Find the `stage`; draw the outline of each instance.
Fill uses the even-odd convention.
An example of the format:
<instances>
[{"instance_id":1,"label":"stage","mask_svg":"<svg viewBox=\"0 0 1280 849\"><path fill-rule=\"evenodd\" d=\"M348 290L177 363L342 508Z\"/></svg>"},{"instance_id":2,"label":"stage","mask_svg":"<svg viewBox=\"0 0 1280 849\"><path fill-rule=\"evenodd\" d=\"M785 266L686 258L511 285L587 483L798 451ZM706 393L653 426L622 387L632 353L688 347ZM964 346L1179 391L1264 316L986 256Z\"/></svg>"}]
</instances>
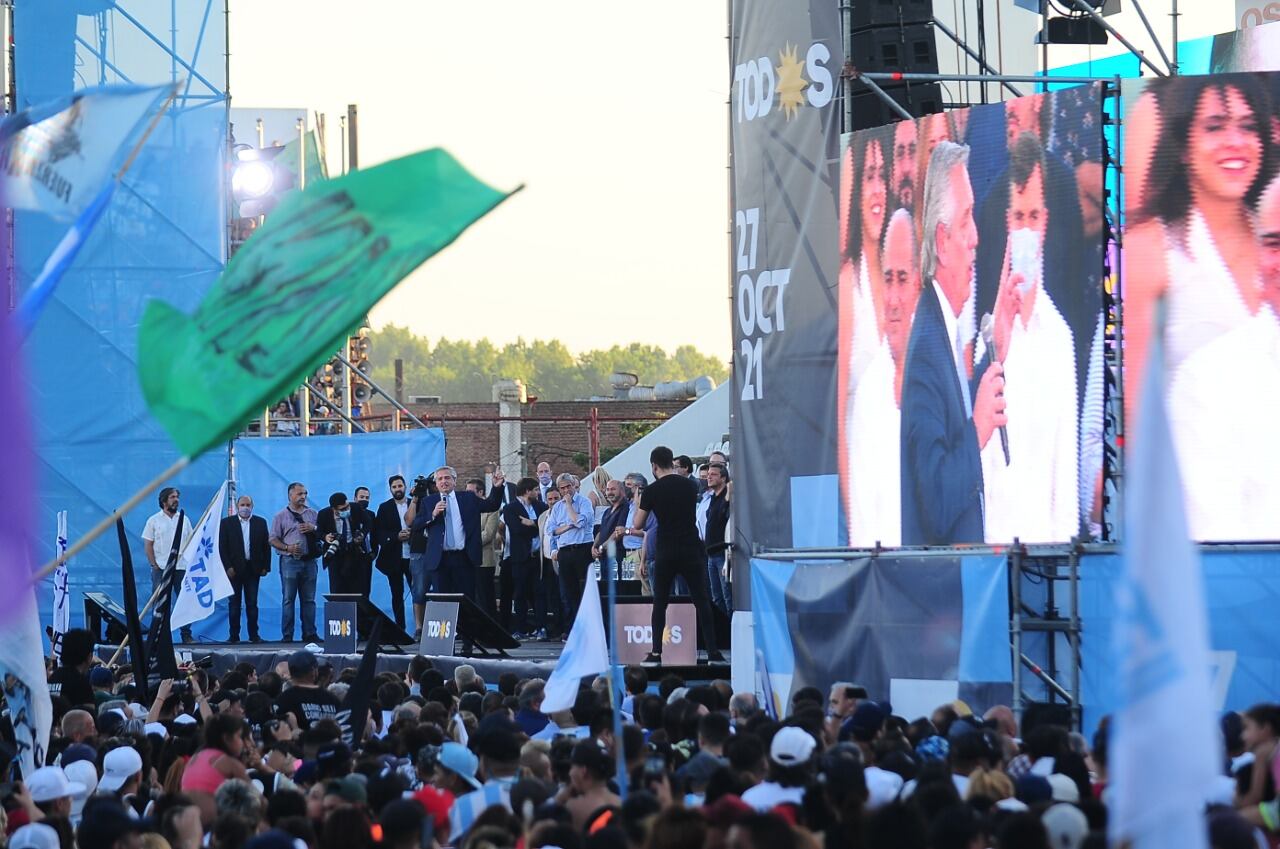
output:
<instances>
[{"instance_id":1,"label":"stage","mask_svg":"<svg viewBox=\"0 0 1280 849\"><path fill-rule=\"evenodd\" d=\"M472 664L488 685L496 685L499 674L511 672L523 678L534 677L549 678L565 644L560 641L531 641L509 650L507 658L496 654L470 656L429 656L433 666L446 676L451 676L456 667L465 663ZM212 659L211 674L220 677L241 662L251 663L259 673L267 672L305 645L300 642L274 642L250 643L246 641L238 644L197 643L174 645L180 662L195 661L207 657ZM727 659L723 663L688 665L646 666L651 683L655 684L667 674L676 674L690 684L730 678L729 652L725 652ZM376 671L405 672L416 652L413 646L407 646L399 653L383 649L378 655ZM336 670L358 666L364 646L361 642L355 654L318 654L321 663L330 662ZM115 645L101 645L97 651L105 661L115 652Z\"/></svg>"}]
</instances>

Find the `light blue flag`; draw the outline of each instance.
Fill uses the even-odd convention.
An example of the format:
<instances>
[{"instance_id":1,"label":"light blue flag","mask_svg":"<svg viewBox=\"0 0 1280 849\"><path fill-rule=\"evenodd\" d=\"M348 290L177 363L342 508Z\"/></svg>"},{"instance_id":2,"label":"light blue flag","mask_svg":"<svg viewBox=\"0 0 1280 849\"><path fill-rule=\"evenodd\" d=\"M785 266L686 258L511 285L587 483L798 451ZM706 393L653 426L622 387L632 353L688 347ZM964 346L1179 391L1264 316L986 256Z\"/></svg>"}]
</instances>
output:
<instances>
[{"instance_id":1,"label":"light blue flag","mask_svg":"<svg viewBox=\"0 0 1280 849\"><path fill-rule=\"evenodd\" d=\"M228 485L225 481L197 523L195 532L187 542L179 555L178 569L184 572L179 592L170 617L171 630L186 627L211 615L217 602L232 595L233 588L222 563L219 548L219 526L224 514L223 508L226 503Z\"/></svg>"},{"instance_id":2,"label":"light blue flag","mask_svg":"<svg viewBox=\"0 0 1280 849\"><path fill-rule=\"evenodd\" d=\"M10 208L42 212L56 219L73 222L29 288L17 312L18 331L25 337L111 200L128 153L139 143L145 121L174 89L169 85L156 87L116 86L84 90L66 98L21 112L0 123L0 196Z\"/></svg>"},{"instance_id":3,"label":"light blue flag","mask_svg":"<svg viewBox=\"0 0 1280 849\"><path fill-rule=\"evenodd\" d=\"M1161 333L1156 333L1139 398L1136 433L1128 459L1123 554L1124 573L1117 589L1116 652L1118 663L1120 705L1113 717L1109 762L1111 805L1109 832L1114 846L1126 841L1134 849L1201 849L1208 844L1202 808L1220 770L1222 751L1214 706L1211 702L1210 657L1204 586L1199 553L1188 537L1183 491L1164 399L1165 374Z\"/></svg>"},{"instance_id":4,"label":"light blue flag","mask_svg":"<svg viewBox=\"0 0 1280 849\"><path fill-rule=\"evenodd\" d=\"M573 708L582 678L602 674L609 669L609 658L597 580L588 579L579 606L576 618L559 659L546 684L542 711L547 714Z\"/></svg>"}]
</instances>

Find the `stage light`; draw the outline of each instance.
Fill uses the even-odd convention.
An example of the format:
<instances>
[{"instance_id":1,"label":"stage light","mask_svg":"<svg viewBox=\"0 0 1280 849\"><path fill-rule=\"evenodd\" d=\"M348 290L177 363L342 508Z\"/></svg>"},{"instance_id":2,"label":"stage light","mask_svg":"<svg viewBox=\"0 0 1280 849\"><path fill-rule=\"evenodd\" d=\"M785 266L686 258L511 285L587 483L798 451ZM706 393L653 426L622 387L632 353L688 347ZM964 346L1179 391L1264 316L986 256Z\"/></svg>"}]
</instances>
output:
<instances>
[{"instance_id":1,"label":"stage light","mask_svg":"<svg viewBox=\"0 0 1280 849\"><path fill-rule=\"evenodd\" d=\"M236 200L244 200L260 198L266 195L270 192L275 181L274 169L269 163L254 159L240 162L235 166L232 176L232 190Z\"/></svg>"}]
</instances>

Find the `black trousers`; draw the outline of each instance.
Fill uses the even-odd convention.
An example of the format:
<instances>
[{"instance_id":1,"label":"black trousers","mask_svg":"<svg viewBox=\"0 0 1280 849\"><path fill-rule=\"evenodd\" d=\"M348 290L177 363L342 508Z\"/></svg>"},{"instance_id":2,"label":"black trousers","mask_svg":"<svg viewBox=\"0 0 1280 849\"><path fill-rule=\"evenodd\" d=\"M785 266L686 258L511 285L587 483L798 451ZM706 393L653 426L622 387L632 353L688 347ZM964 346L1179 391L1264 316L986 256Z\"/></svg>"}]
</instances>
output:
<instances>
[{"instance_id":1,"label":"black trousers","mask_svg":"<svg viewBox=\"0 0 1280 849\"><path fill-rule=\"evenodd\" d=\"M495 568L482 566L475 569L476 602L479 607L492 618L498 616L495 598Z\"/></svg>"},{"instance_id":2,"label":"black trousers","mask_svg":"<svg viewBox=\"0 0 1280 849\"><path fill-rule=\"evenodd\" d=\"M409 560L402 558L395 558L390 560L391 573L386 576L390 591L394 620L402 630L405 626L405 606L404 599L406 587L409 583Z\"/></svg>"},{"instance_id":3,"label":"black trousers","mask_svg":"<svg viewBox=\"0 0 1280 849\"><path fill-rule=\"evenodd\" d=\"M553 639L566 632L569 627L564 618L559 579L551 560L535 555L534 560L535 567L540 567L541 575L541 591L539 595L545 599L546 618L542 621L533 623L538 627L545 627Z\"/></svg>"},{"instance_id":4,"label":"black trousers","mask_svg":"<svg viewBox=\"0 0 1280 849\"><path fill-rule=\"evenodd\" d=\"M255 571L245 565L230 579L233 591L228 603L229 640L239 640L240 624L241 600L243 596L247 624L247 629L250 639L258 639L258 593L261 576ZM243 574L250 571L254 574Z\"/></svg>"},{"instance_id":5,"label":"black trousers","mask_svg":"<svg viewBox=\"0 0 1280 849\"><path fill-rule=\"evenodd\" d=\"M511 631L512 614L514 601L514 585L513 574L504 560L501 572L498 576L498 620L506 630Z\"/></svg>"},{"instance_id":6,"label":"black trousers","mask_svg":"<svg viewBox=\"0 0 1280 849\"><path fill-rule=\"evenodd\" d=\"M576 544L558 548L557 560L561 579L568 592L568 608L565 612L566 619L565 630L570 630L575 622L591 563L591 543Z\"/></svg>"},{"instance_id":7,"label":"black trousers","mask_svg":"<svg viewBox=\"0 0 1280 849\"><path fill-rule=\"evenodd\" d=\"M531 633L546 626L546 596L540 573L540 557L535 555L519 561L508 559L503 562L503 575L510 574L514 597L514 617L512 621L513 631L520 633ZM531 606L533 610L533 617L531 621L529 614Z\"/></svg>"},{"instance_id":8,"label":"black trousers","mask_svg":"<svg viewBox=\"0 0 1280 849\"><path fill-rule=\"evenodd\" d=\"M658 556L652 581L653 587L653 601L651 623L653 635L652 640L652 652L661 653L663 634L665 630L667 609L673 583L677 577L683 577L688 586L695 606L698 623L708 653L717 652L714 623L709 596L705 552L692 551L674 556Z\"/></svg>"},{"instance_id":9,"label":"black trousers","mask_svg":"<svg viewBox=\"0 0 1280 849\"><path fill-rule=\"evenodd\" d=\"M330 592L343 594L358 595L368 599L367 587L368 581L365 571L366 565L363 558L355 557L347 559L342 555L329 564ZM356 620L358 637L367 637L372 624L368 615L358 605Z\"/></svg>"},{"instance_id":10,"label":"black trousers","mask_svg":"<svg viewBox=\"0 0 1280 849\"><path fill-rule=\"evenodd\" d=\"M478 570L470 560L465 551L443 551L434 584L437 592L444 593L460 593L475 603L479 604L476 587L476 578Z\"/></svg>"}]
</instances>

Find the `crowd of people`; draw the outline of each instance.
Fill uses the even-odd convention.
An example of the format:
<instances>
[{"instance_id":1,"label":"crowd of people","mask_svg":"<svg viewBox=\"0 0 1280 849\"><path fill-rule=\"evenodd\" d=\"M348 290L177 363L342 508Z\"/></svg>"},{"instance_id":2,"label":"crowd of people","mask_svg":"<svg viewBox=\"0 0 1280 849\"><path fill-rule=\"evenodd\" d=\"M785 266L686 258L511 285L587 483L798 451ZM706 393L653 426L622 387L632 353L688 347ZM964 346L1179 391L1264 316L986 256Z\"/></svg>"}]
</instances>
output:
<instances>
[{"instance_id":1,"label":"crowd of people","mask_svg":"<svg viewBox=\"0 0 1280 849\"><path fill-rule=\"evenodd\" d=\"M153 686L154 701L144 706L129 671L95 664L89 632L72 631L50 680L56 723L45 766L3 788L1 828L10 849L422 849L435 847L643 849L864 847L868 849L1076 849L1107 846L1108 722L1091 739L1029 715L1021 728L1008 706L993 706L980 715L961 702L945 703L927 717L905 718L852 682L797 688L780 720L726 681L688 682L669 674L653 685L643 666L625 667L616 697L606 677L583 682L571 709L544 715L545 681L506 673L487 683L467 664L446 676L419 655L401 672L376 676L367 726L354 736L345 725L356 669L336 669L305 649L267 672L243 662L218 678L199 668ZM1222 717L1222 772L1214 786L1204 788L1206 826L1214 849L1253 849L1277 838L1276 788L1280 774L1280 706L1266 704Z\"/></svg>"},{"instance_id":2,"label":"crowd of people","mask_svg":"<svg viewBox=\"0 0 1280 849\"><path fill-rule=\"evenodd\" d=\"M313 508L304 482L289 483L286 505L269 518L256 515L253 495L239 494L235 514L221 520L218 550L231 583L228 642L239 643L243 608L250 642L263 642L258 626L258 586L277 560L281 584L281 640L323 643L315 620L318 570L327 569L331 592L369 596L375 570L388 580L392 608L387 614L406 629L405 589L413 602L409 629L420 639L426 596L431 593L462 593L520 640L567 640L587 579L638 580L639 593L654 598L654 633L661 635L671 593L693 596L710 660L717 660L712 606L727 614L732 611L728 563L731 482L726 455L715 451L696 473L692 459L659 446L651 455L651 477L634 471L619 482L600 472L590 498L582 493L580 478L568 472L555 475L549 462L538 463L535 476L510 483L496 465L488 468L489 488L482 476L461 481L456 470L447 465L409 483L398 473L387 479L389 497L374 508L369 487L330 494L326 507ZM159 510L149 518L142 536L154 586L159 584L167 562L189 539L195 523L186 518L178 540L181 492L168 486L159 493ZM371 623L360 614L356 625L363 638ZM652 661L659 661L662 649L659 638L654 641Z\"/></svg>"}]
</instances>

